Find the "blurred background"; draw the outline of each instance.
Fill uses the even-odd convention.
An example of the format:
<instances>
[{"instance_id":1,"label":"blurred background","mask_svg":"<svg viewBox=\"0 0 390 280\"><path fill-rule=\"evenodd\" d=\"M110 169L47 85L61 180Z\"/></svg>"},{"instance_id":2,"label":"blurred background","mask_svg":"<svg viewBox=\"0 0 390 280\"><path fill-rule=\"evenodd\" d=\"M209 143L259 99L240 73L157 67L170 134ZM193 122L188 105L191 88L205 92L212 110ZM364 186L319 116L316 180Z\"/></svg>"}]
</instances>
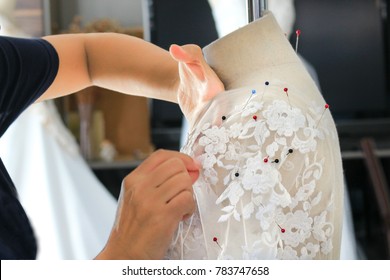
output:
<instances>
[{"instance_id":1,"label":"blurred background","mask_svg":"<svg viewBox=\"0 0 390 280\"><path fill-rule=\"evenodd\" d=\"M369 259L390 259L390 211L388 182L390 167L390 0L269 0L270 8L274 13L295 47L295 30L300 28L299 54L304 60L331 108L339 132L347 190L348 214L351 218L350 231L346 242L351 242L354 251L346 258ZM36 37L50 34L88 32L119 32L143 38L166 49L173 43L179 44L194 43L202 47L231 31L246 24L246 0L66 0L0 0L2 33L7 25L9 32L19 36ZM83 93L56 100L54 108L64 126L62 134L69 133L80 152L80 159L86 165L85 172L98 179L94 184L109 191L98 199L110 200L108 213L113 213L122 178L133 169L152 151L158 148L179 150L185 136L183 116L177 105L165 102L115 94L107 95L107 91L99 88L88 88ZM57 253L56 258L89 258L96 250L85 254ZM106 240L104 235L96 241L96 249ZM53 196L44 199L53 200L60 198ZM106 222L110 228L110 216ZM51 258L49 253L44 257Z\"/></svg>"}]
</instances>

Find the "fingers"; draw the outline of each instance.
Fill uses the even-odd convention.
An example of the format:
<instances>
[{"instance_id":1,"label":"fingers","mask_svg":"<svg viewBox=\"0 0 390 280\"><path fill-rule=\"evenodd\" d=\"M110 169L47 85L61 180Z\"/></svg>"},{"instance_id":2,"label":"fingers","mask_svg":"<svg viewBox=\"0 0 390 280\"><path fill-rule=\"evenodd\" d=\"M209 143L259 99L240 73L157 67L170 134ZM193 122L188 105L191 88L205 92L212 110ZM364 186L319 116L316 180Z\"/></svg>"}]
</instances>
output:
<instances>
[{"instance_id":1,"label":"fingers","mask_svg":"<svg viewBox=\"0 0 390 280\"><path fill-rule=\"evenodd\" d=\"M183 63L189 72L193 75L200 81L205 81L205 67L204 69L205 62L200 47L196 45L186 45L181 47L177 45L171 45L170 49L170 53L173 58L180 63Z\"/></svg>"},{"instance_id":2,"label":"fingers","mask_svg":"<svg viewBox=\"0 0 390 280\"><path fill-rule=\"evenodd\" d=\"M195 209L195 203L193 195L192 185L198 176L199 168L192 158L179 152L160 150L154 153L135 170L126 177L123 182L115 223L106 246L102 253L101 258L119 257L123 259L161 259L167 250L179 223L186 216L192 215Z\"/></svg>"},{"instance_id":3,"label":"fingers","mask_svg":"<svg viewBox=\"0 0 390 280\"><path fill-rule=\"evenodd\" d=\"M178 221L183 220L187 218L193 214L196 208L195 201L193 195L193 193L188 191L184 191L180 193L181 194L175 196L167 205L172 214ZM176 211L176 209L180 209L182 210L180 213Z\"/></svg>"},{"instance_id":4,"label":"fingers","mask_svg":"<svg viewBox=\"0 0 390 280\"><path fill-rule=\"evenodd\" d=\"M191 45L179 46L175 44L172 44L169 49L169 51L171 55L176 61L186 63L200 63L200 59L198 58L203 58L202 53L200 47L196 45Z\"/></svg>"},{"instance_id":5,"label":"fingers","mask_svg":"<svg viewBox=\"0 0 390 280\"><path fill-rule=\"evenodd\" d=\"M192 193L192 181L190 177L186 171L182 170L177 172L172 176L165 180L163 184L160 185L156 191L156 196L162 199L165 203L169 203L175 196L179 195L182 191L187 191Z\"/></svg>"},{"instance_id":6,"label":"fingers","mask_svg":"<svg viewBox=\"0 0 390 280\"><path fill-rule=\"evenodd\" d=\"M125 178L124 185L134 193L133 199L141 201L152 201L156 205L164 206L172 200L176 196L185 191L193 193L192 185L197 179L199 175L199 164L190 157L181 153L172 151L159 150L153 154L146 160L134 171ZM182 211L177 208L178 213Z\"/></svg>"},{"instance_id":7,"label":"fingers","mask_svg":"<svg viewBox=\"0 0 390 280\"><path fill-rule=\"evenodd\" d=\"M199 173L199 167L200 167L199 163L195 162L190 156L174 151L162 150L158 150L150 156L139 166L134 170L135 174L144 176L148 176L160 165L168 160L175 158L181 160L185 168L195 182Z\"/></svg>"},{"instance_id":8,"label":"fingers","mask_svg":"<svg viewBox=\"0 0 390 280\"><path fill-rule=\"evenodd\" d=\"M185 68L184 72L185 72L184 76L188 76L189 73L199 81L202 86L199 88L200 92L198 92L201 101L205 102L210 100L220 92L224 91L224 86L222 82L216 74L207 63L204 58L202 51L200 47L196 45L188 45L181 46L175 45L171 45L170 50L170 54L175 60L179 62L179 67L181 64ZM190 81L184 81L188 83Z\"/></svg>"}]
</instances>

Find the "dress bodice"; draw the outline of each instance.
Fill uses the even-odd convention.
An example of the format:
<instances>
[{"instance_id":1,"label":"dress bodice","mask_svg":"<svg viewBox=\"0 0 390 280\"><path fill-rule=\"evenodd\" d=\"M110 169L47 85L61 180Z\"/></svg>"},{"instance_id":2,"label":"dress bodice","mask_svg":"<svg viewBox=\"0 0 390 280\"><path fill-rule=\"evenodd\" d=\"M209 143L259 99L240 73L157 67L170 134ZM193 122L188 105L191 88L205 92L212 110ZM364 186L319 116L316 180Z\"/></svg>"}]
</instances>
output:
<instances>
[{"instance_id":1,"label":"dress bodice","mask_svg":"<svg viewBox=\"0 0 390 280\"><path fill-rule=\"evenodd\" d=\"M340 244L343 182L340 151L336 129L328 106L276 23L271 13L261 19L213 43L204 49L205 57L225 84L227 91L220 94L208 103L196 118L183 151L199 161L202 166L201 174L194 186L198 209L192 218L180 224L177 234L168 253L167 258L198 259L327 259L338 258Z\"/></svg>"}]
</instances>

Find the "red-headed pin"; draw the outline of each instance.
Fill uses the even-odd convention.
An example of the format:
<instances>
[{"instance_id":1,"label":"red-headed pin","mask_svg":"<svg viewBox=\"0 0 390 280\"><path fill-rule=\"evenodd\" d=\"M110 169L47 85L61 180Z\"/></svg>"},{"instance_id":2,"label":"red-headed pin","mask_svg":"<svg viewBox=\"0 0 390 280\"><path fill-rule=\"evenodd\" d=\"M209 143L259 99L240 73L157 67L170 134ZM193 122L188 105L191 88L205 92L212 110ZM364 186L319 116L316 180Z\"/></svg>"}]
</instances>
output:
<instances>
[{"instance_id":1,"label":"red-headed pin","mask_svg":"<svg viewBox=\"0 0 390 280\"><path fill-rule=\"evenodd\" d=\"M315 128L317 128L325 113L325 111L329 109L330 108L329 104L325 104L324 107L324 109L319 120L318 121Z\"/></svg>"},{"instance_id":2,"label":"red-headed pin","mask_svg":"<svg viewBox=\"0 0 390 280\"><path fill-rule=\"evenodd\" d=\"M301 30L299 29L297 29L296 32L296 42L295 51L298 52L298 50L299 38L301 34Z\"/></svg>"},{"instance_id":3,"label":"red-headed pin","mask_svg":"<svg viewBox=\"0 0 390 280\"><path fill-rule=\"evenodd\" d=\"M217 237L213 237L213 242L215 242L220 248L222 251L222 248L218 242L218 238Z\"/></svg>"}]
</instances>

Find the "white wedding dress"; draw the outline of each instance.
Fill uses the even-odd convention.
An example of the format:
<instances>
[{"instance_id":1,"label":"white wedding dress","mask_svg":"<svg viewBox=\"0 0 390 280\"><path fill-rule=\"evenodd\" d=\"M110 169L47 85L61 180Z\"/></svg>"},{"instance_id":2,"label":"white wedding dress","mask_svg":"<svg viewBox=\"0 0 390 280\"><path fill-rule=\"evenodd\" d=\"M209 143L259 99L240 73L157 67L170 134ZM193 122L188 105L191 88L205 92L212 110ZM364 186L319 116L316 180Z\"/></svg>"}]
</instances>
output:
<instances>
[{"instance_id":1,"label":"white wedding dress","mask_svg":"<svg viewBox=\"0 0 390 280\"><path fill-rule=\"evenodd\" d=\"M227 91L220 94L210 102L196 118L183 151L202 163L201 175L194 186L198 210L192 218L181 224L166 258L173 259L339 259L342 222L344 185L338 136L328 106L271 13L262 18L212 43L203 50L207 61L224 83Z\"/></svg>"}]
</instances>

